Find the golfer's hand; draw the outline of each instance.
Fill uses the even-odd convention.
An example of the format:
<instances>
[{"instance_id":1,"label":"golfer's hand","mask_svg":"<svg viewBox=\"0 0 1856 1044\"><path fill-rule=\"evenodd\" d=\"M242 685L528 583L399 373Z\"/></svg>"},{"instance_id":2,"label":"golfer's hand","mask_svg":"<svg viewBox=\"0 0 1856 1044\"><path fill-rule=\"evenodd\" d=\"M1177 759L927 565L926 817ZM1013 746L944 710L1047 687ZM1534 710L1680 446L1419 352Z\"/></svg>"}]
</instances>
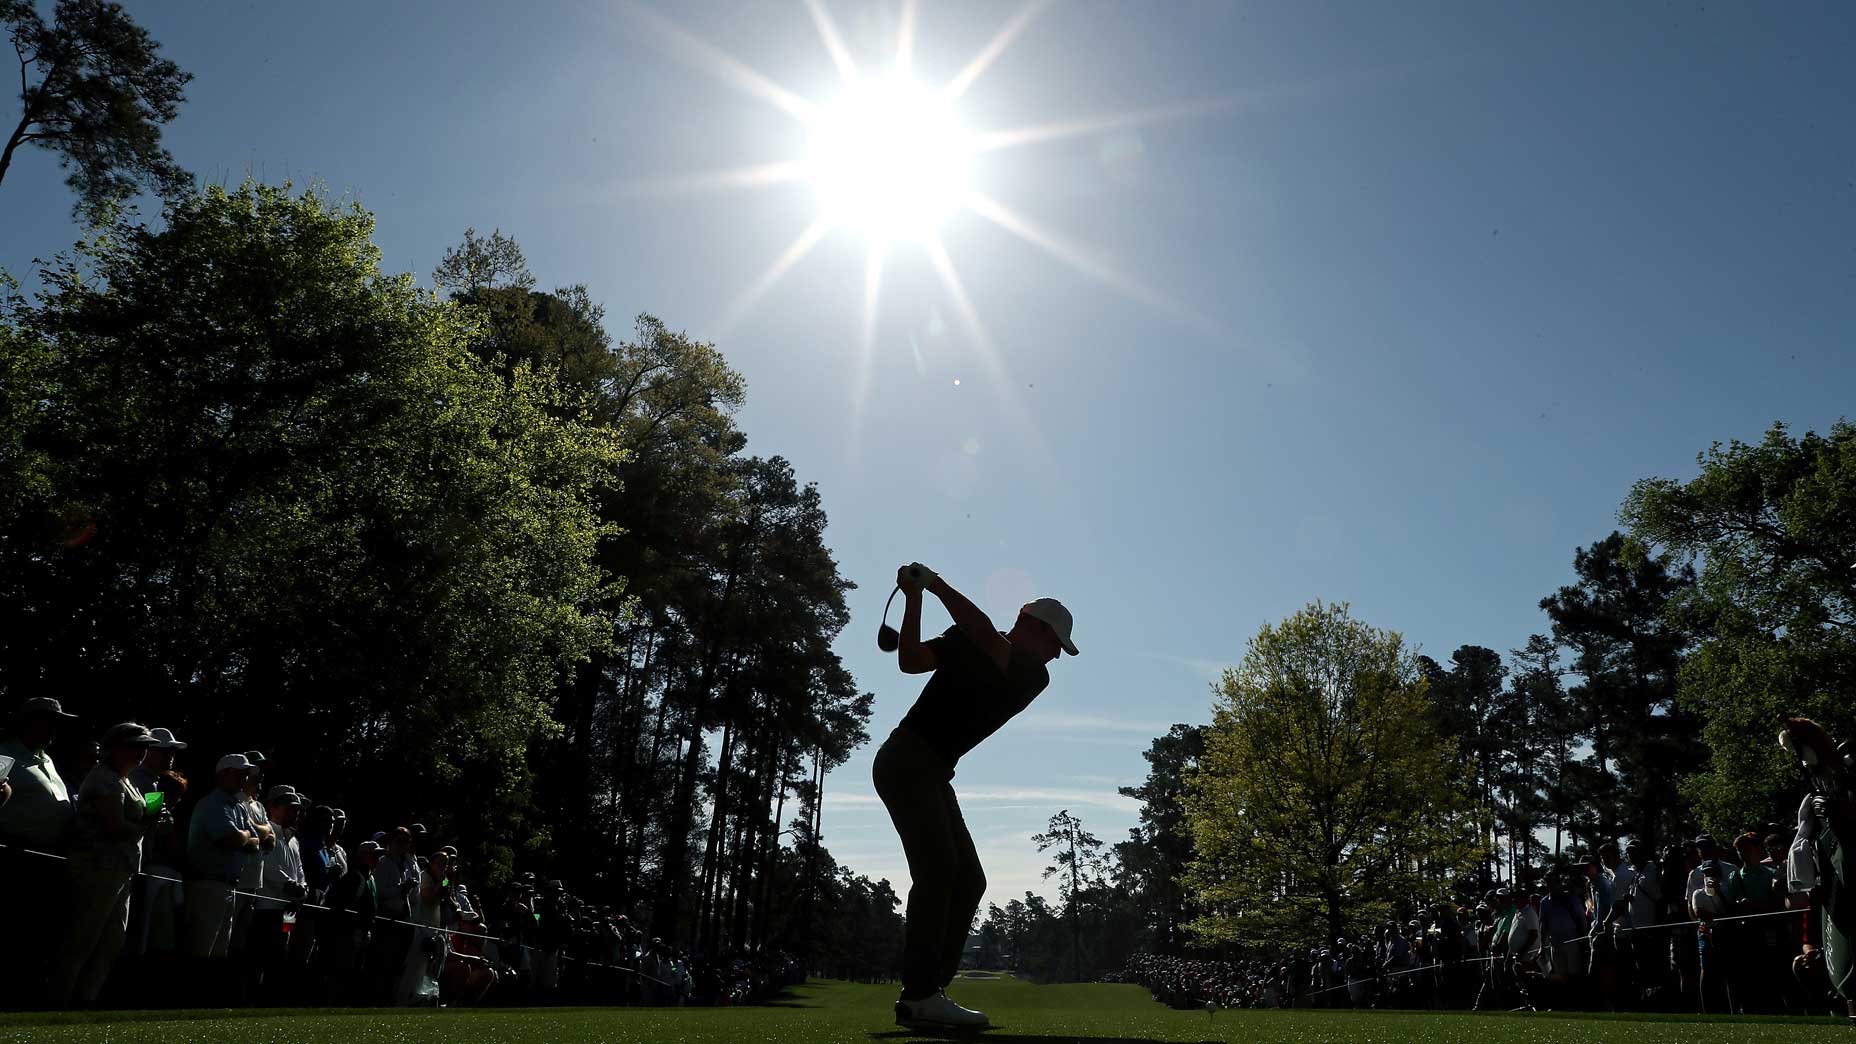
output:
<instances>
[{"instance_id":1,"label":"golfer's hand","mask_svg":"<svg viewBox=\"0 0 1856 1044\"><path fill-rule=\"evenodd\" d=\"M916 593L922 591L938 578L934 572L918 562L899 567L896 584L907 593Z\"/></svg>"}]
</instances>

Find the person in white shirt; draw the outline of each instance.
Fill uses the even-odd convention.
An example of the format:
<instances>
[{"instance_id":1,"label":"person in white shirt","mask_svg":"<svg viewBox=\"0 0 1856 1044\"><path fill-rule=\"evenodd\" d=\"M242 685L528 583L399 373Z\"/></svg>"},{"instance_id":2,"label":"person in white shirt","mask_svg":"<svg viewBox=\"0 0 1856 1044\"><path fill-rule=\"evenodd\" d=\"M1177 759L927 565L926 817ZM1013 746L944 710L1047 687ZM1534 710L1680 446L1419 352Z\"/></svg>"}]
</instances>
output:
<instances>
[{"instance_id":1,"label":"person in white shirt","mask_svg":"<svg viewBox=\"0 0 1856 1044\"><path fill-rule=\"evenodd\" d=\"M58 904L53 900L64 891L64 866L56 860L33 852L61 853L74 814L69 792L47 753L60 725L75 719L54 698L37 697L25 700L17 712L7 743L0 743L0 753L15 760L8 780L12 796L0 808L0 879L6 882L0 893L0 938L14 941L0 947L0 980L7 995L34 996L44 985L47 969L45 949L61 930Z\"/></svg>"},{"instance_id":2,"label":"person in white shirt","mask_svg":"<svg viewBox=\"0 0 1856 1044\"><path fill-rule=\"evenodd\" d=\"M251 766L242 792L238 797L248 820L258 839L260 854L271 851L276 841L275 830L268 818L268 812L261 798L265 759L261 751L246 751L244 757ZM241 867L237 888L235 921L230 942L230 953L241 956L247 948L247 940L256 898L263 886L263 861L257 857L245 861ZM239 962L249 978L254 966L249 962Z\"/></svg>"},{"instance_id":3,"label":"person in white shirt","mask_svg":"<svg viewBox=\"0 0 1856 1044\"><path fill-rule=\"evenodd\" d=\"M424 1003L428 997L436 1003L436 985L442 972L448 948L445 922L452 908L449 873L449 853L442 849L430 855L416 890L410 919L418 925L413 945L409 948L398 992L397 1004L404 1006Z\"/></svg>"},{"instance_id":4,"label":"person in white shirt","mask_svg":"<svg viewBox=\"0 0 1856 1044\"><path fill-rule=\"evenodd\" d=\"M276 839L274 845L258 859L260 884L249 931L247 950L250 965L262 988L274 993L280 987L289 939L285 932L286 918L308 893L295 830L303 800L293 787L280 785L271 788L266 799L267 817Z\"/></svg>"},{"instance_id":5,"label":"person in white shirt","mask_svg":"<svg viewBox=\"0 0 1856 1044\"><path fill-rule=\"evenodd\" d=\"M1524 968L1540 968L1540 898L1538 894L1514 898L1514 920L1509 922L1509 937L1507 941L1507 956L1510 962Z\"/></svg>"},{"instance_id":6,"label":"person in white shirt","mask_svg":"<svg viewBox=\"0 0 1856 1044\"><path fill-rule=\"evenodd\" d=\"M1625 912L1632 930L1625 938L1627 944L1619 951L1627 954L1628 965L1634 972L1632 979L1639 993L1661 985L1669 962L1666 930L1657 927L1662 899L1660 866L1651 856L1648 846L1640 840L1630 840L1625 847L1625 862L1618 868L1618 893L1626 903Z\"/></svg>"},{"instance_id":7,"label":"person in white shirt","mask_svg":"<svg viewBox=\"0 0 1856 1044\"><path fill-rule=\"evenodd\" d=\"M62 851L74 814L69 792L47 752L61 722L72 720L77 716L65 713L57 700L39 697L26 700L19 710L11 737L0 745L0 753L15 759L8 781L12 790L11 798L0 810L0 843L56 854Z\"/></svg>"}]
</instances>

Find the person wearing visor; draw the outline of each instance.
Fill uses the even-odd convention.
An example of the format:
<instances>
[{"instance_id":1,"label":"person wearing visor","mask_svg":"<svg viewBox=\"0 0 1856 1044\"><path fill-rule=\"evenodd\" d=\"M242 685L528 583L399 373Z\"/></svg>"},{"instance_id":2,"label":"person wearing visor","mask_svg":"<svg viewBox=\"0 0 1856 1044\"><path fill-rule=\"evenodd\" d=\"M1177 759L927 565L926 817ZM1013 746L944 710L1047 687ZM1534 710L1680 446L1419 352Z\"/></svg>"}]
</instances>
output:
<instances>
[{"instance_id":1,"label":"person wearing visor","mask_svg":"<svg viewBox=\"0 0 1856 1044\"><path fill-rule=\"evenodd\" d=\"M875 754L874 783L903 844L912 882L907 902L901 995L895 1007L897 1023L909 1027L973 1027L989 1025L985 1014L956 1005L944 992L957 970L969 927L985 891L986 880L951 783L958 760L1024 709L1050 684L1046 665L1063 653L1077 655L1070 612L1054 598L1040 598L1022 607L1010 632L1000 632L984 612L920 562L899 569L898 586L907 600L897 653L903 673L932 675L913 706ZM920 632L923 592L936 595L955 623L940 635L923 642Z\"/></svg>"}]
</instances>

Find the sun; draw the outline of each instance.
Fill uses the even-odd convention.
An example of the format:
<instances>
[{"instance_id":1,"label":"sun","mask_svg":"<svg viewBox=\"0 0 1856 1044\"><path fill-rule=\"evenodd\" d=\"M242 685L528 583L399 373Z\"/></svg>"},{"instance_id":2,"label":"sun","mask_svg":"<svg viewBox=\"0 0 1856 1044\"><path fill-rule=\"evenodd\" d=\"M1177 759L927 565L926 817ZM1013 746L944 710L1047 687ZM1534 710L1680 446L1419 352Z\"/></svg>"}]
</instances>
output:
<instances>
[{"instance_id":1,"label":"sun","mask_svg":"<svg viewBox=\"0 0 1856 1044\"><path fill-rule=\"evenodd\" d=\"M866 241L854 410L861 410L876 348L876 328L887 257L901 248L924 256L942 285L946 300L1011 414L1024 414L1014 400L1016 385L967 292L947 241L953 218L967 214L1004 230L1086 277L1203 330L1208 324L1098 251L1076 244L986 193L975 173L980 157L1006 150L1082 138L1221 111L1246 100L1236 95L975 132L962 121L955 106L1054 0L1024 0L983 47L945 82L919 82L914 57L919 0L875 7L898 12L893 46L866 38L860 56L855 57L827 8L827 0L803 0L842 85L835 101L823 102L801 95L639 3L623 3L616 9L653 34L668 51L780 111L800 125L792 158L677 176L636 186L645 192L756 189L792 184L811 190L818 203L809 223L725 309L713 325L726 331L834 232L852 233Z\"/></svg>"},{"instance_id":2,"label":"sun","mask_svg":"<svg viewBox=\"0 0 1856 1044\"><path fill-rule=\"evenodd\" d=\"M822 219L834 227L857 230L873 243L932 241L944 220L965 205L975 153L975 139L962 126L944 94L927 89L898 73L874 82L855 83L837 101L822 110L814 122L807 162L809 179L817 193Z\"/></svg>"}]
</instances>

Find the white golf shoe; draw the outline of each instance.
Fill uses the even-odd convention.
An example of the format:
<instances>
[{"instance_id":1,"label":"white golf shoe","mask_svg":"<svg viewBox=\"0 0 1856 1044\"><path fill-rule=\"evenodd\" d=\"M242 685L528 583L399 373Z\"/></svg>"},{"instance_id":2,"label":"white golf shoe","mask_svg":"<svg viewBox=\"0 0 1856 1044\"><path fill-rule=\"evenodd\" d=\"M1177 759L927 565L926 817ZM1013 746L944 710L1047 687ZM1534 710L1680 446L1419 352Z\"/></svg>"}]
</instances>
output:
<instances>
[{"instance_id":1,"label":"white golf shoe","mask_svg":"<svg viewBox=\"0 0 1856 1044\"><path fill-rule=\"evenodd\" d=\"M915 1001L898 1000L895 1008L897 1024L910 1028L935 1027L974 1029L985 1027L990 1024L986 1014L964 1008L949 999L944 992L939 992Z\"/></svg>"}]
</instances>

